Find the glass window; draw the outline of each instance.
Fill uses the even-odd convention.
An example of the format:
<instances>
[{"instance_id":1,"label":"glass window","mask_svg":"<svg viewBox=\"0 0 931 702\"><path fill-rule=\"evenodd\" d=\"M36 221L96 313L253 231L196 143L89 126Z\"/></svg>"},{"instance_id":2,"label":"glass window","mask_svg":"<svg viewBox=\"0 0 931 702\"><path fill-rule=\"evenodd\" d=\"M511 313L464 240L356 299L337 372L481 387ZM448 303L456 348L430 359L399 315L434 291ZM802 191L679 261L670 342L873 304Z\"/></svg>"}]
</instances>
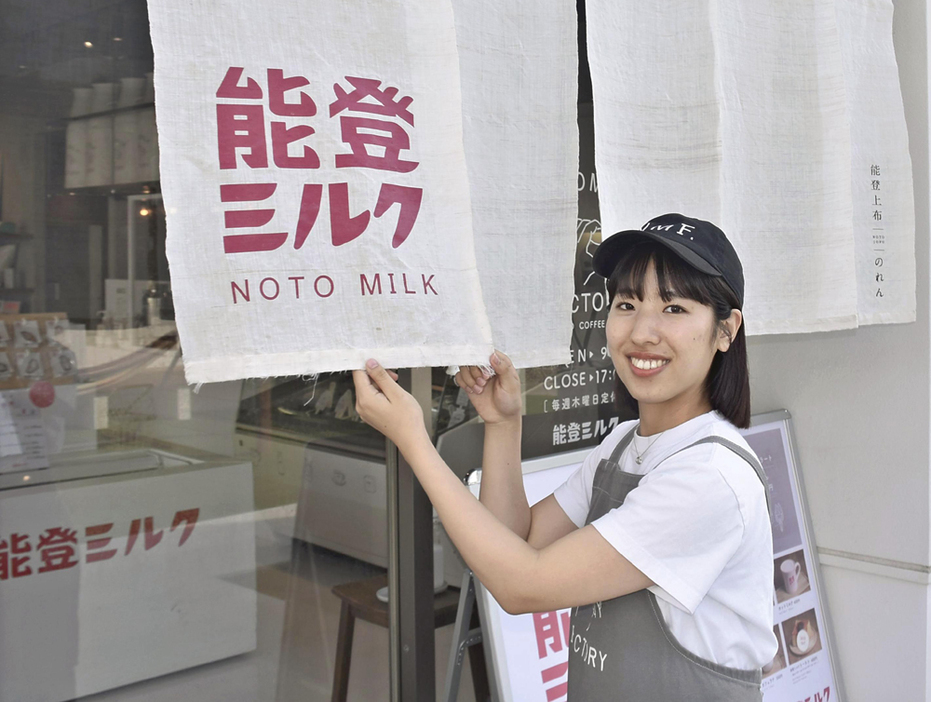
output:
<instances>
[{"instance_id":1,"label":"glass window","mask_svg":"<svg viewBox=\"0 0 931 702\"><path fill-rule=\"evenodd\" d=\"M350 699L387 699L390 679L387 607L378 597L388 578L385 441L357 417L349 374L232 382L189 387L184 380L165 249L166 215L159 184L152 55L145 1L137 0L8 0L0 13L0 626L0 702L84 700L223 700L327 700L343 686ZM437 688L443 684L452 626L437 634ZM439 417L456 413L442 372L433 394ZM445 558L449 581L458 585L461 569L450 549ZM471 680L464 674L459 700L472 700ZM353 632L345 615L350 603L360 615ZM441 605L455 608L458 593L451 587Z\"/></svg>"},{"instance_id":2,"label":"glass window","mask_svg":"<svg viewBox=\"0 0 931 702\"><path fill-rule=\"evenodd\" d=\"M166 210L160 193L152 50L143 0L6 0L0 15L0 702L86 700L184 700L237 702L331 699L334 690L353 699L387 700L390 679L387 606L381 600L387 579L388 545L385 442L355 414L351 376L345 373L188 386L184 379L166 251ZM531 457L593 445L613 426L611 365L603 350L604 290L591 272L590 256L600 237L593 160L583 144L572 365L523 371L525 402L524 456ZM429 399L440 454L461 477L480 464L482 427L467 399L441 368L431 370ZM455 610L463 568L437 526L436 607ZM440 697L452 640L451 625L436 632L436 685ZM471 675L463 672L458 700L475 700ZM590 106L582 106L583 138L590 138ZM354 629L346 616L350 607L361 614Z\"/></svg>"}]
</instances>

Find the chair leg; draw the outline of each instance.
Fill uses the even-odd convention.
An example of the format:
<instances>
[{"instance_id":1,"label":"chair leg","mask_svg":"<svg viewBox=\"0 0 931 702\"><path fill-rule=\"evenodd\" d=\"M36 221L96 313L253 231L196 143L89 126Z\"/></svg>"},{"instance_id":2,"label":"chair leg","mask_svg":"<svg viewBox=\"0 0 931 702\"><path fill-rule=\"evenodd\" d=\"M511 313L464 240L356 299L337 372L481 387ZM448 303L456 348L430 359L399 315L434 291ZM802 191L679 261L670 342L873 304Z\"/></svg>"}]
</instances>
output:
<instances>
[{"instance_id":1,"label":"chair leg","mask_svg":"<svg viewBox=\"0 0 931 702\"><path fill-rule=\"evenodd\" d=\"M348 687L355 618L347 601L342 602L336 652L335 667L331 702L346 702L348 693Z\"/></svg>"}]
</instances>

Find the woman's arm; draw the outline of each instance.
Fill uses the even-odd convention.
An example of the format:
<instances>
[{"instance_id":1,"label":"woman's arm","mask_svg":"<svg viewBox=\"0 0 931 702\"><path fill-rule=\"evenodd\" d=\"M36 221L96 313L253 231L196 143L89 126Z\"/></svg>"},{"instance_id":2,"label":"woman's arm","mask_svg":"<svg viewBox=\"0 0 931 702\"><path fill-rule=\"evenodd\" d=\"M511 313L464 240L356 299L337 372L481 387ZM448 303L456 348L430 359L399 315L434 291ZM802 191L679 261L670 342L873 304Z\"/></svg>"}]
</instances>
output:
<instances>
[{"instance_id":1,"label":"woman's arm","mask_svg":"<svg viewBox=\"0 0 931 702\"><path fill-rule=\"evenodd\" d=\"M519 415L516 420L501 424L485 424L485 432L480 490L480 500L495 517L522 539L526 541L531 531L532 516L523 485L521 466L520 446L521 420Z\"/></svg>"},{"instance_id":2,"label":"woman's arm","mask_svg":"<svg viewBox=\"0 0 931 702\"><path fill-rule=\"evenodd\" d=\"M523 487L520 446L521 438L522 406L520 380L515 368L506 355L495 352L489 359L495 375L488 374L481 367L471 366L461 367L455 378L456 384L468 393L473 406L484 421L484 438L480 500L497 518L523 540L527 539L531 529L532 514Z\"/></svg>"},{"instance_id":3,"label":"woman's arm","mask_svg":"<svg viewBox=\"0 0 931 702\"><path fill-rule=\"evenodd\" d=\"M520 451L522 403L520 379L510 359L503 353L495 352L489 360L496 374L490 375L477 366L462 367L455 379L457 385L466 390L472 403L485 423L485 429L480 500L499 520L521 538L540 549L577 528L553 498L548 498L530 508L524 490Z\"/></svg>"},{"instance_id":4,"label":"woman's arm","mask_svg":"<svg viewBox=\"0 0 931 702\"><path fill-rule=\"evenodd\" d=\"M480 492L480 500L494 516L518 536L536 548L542 548L578 528L568 517L552 495L530 507L524 490L520 451L520 427L519 419L516 428L498 424L486 425Z\"/></svg>"},{"instance_id":5,"label":"woman's arm","mask_svg":"<svg viewBox=\"0 0 931 702\"><path fill-rule=\"evenodd\" d=\"M535 548L496 518L488 508L478 502L445 464L429 440L419 404L390 378L384 369L370 360L367 371L354 371L358 411L365 420L396 443L407 459L438 512L446 530L468 564L505 610L512 613L549 610L585 604L615 597L649 586L653 583L620 554L591 526L576 530L543 548Z\"/></svg>"}]
</instances>

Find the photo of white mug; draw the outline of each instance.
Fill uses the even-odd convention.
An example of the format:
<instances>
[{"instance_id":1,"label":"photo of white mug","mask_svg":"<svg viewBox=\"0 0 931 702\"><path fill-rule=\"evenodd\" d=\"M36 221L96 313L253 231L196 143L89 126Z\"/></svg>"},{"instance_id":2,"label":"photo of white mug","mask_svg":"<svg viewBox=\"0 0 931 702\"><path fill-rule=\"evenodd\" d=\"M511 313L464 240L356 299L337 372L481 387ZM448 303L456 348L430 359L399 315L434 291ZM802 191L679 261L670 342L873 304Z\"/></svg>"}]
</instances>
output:
<instances>
[{"instance_id":1,"label":"photo of white mug","mask_svg":"<svg viewBox=\"0 0 931 702\"><path fill-rule=\"evenodd\" d=\"M787 559L781 563L780 568L784 583L786 592L790 594L795 594L799 586L799 578L801 571L801 565L793 559Z\"/></svg>"}]
</instances>

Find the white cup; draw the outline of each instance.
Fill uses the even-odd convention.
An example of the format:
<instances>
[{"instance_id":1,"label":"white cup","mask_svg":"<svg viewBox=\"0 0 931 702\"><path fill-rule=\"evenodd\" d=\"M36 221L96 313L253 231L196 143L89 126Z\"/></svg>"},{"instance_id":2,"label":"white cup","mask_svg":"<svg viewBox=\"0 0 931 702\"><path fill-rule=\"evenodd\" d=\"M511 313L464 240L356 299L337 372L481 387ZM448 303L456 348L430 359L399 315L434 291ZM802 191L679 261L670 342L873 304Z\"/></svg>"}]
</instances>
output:
<instances>
[{"instance_id":1,"label":"white cup","mask_svg":"<svg viewBox=\"0 0 931 702\"><path fill-rule=\"evenodd\" d=\"M791 559L786 559L780 566L781 573L784 581L786 591L789 595L797 592L799 585L799 579L801 568L799 563Z\"/></svg>"}]
</instances>

